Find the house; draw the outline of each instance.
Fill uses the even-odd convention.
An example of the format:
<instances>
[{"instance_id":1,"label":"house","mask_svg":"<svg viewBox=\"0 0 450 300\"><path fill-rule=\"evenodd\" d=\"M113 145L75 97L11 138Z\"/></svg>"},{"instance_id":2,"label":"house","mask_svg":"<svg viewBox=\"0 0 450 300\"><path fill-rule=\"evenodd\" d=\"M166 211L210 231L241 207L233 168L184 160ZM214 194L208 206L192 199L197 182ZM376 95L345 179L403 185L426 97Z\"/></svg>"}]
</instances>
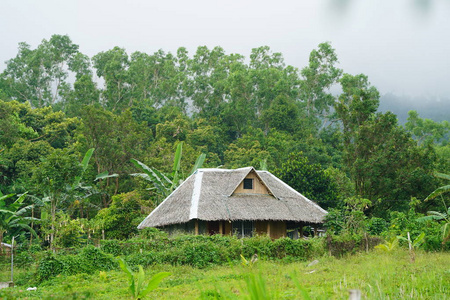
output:
<instances>
[{"instance_id":1,"label":"house","mask_svg":"<svg viewBox=\"0 0 450 300\"><path fill-rule=\"evenodd\" d=\"M294 232L294 237L298 237L298 231L306 225L317 225L322 223L327 212L316 204L299 193L269 172L256 170L252 167L231 170L227 169L199 169L189 177L140 223L138 229L149 227L157 227L171 232L176 231L190 232L194 234L235 234L239 236L250 236L254 233L268 235L274 239L286 236L288 231Z\"/></svg>"}]
</instances>

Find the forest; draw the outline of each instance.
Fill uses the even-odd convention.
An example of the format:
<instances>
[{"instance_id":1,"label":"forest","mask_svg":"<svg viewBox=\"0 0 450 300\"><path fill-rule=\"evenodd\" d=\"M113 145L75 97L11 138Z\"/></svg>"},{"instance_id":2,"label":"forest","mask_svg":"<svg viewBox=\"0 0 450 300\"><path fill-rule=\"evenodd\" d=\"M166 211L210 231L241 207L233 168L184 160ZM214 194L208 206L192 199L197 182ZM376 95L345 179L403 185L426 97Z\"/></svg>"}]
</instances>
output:
<instances>
[{"instance_id":1,"label":"forest","mask_svg":"<svg viewBox=\"0 0 450 300\"><path fill-rule=\"evenodd\" d=\"M312 49L308 61L301 67L286 65L281 53L272 52L267 46L252 49L249 58L236 53L229 54L220 47L208 48L202 45L192 54L182 47L173 53L160 50L152 54L140 52L128 53L118 46L90 57L80 52L79 47L67 35L53 35L33 49L25 42L19 44L17 56L8 60L0 77L0 241L11 242L13 235L18 242L37 245L43 249L75 247L92 239L128 239L138 234L136 227L190 172L198 157L205 156L203 167L237 168L249 166L270 171L295 189L327 210L329 214L325 226L334 233L369 231L373 235L412 233L416 238L425 231L429 249L448 249L449 221L448 175L450 171L450 122L423 118L414 110L409 111L406 123L402 126L393 112L379 112L380 93L365 74L349 74L338 67L339 62L334 47L325 42ZM173 181L173 186L160 186L156 179L136 176L141 170L131 160L137 161ZM417 221L431 211L435 217L421 222Z\"/></svg>"}]
</instances>

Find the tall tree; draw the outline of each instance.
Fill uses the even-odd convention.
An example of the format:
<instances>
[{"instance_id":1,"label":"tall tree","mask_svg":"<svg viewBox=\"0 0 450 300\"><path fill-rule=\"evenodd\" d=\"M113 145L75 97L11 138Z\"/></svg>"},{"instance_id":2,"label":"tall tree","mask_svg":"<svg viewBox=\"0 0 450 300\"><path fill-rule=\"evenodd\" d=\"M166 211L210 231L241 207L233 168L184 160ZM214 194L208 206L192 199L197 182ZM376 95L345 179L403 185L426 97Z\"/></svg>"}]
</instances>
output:
<instances>
[{"instance_id":1,"label":"tall tree","mask_svg":"<svg viewBox=\"0 0 450 300\"><path fill-rule=\"evenodd\" d=\"M396 116L391 113L375 113L378 107L379 99L379 94L375 87L370 85L366 76L344 74L340 81L343 92L335 103L336 115L342 123L344 148L344 164L354 183L357 195L374 201L378 200L382 201L375 209L380 213L387 208L393 207L400 209L408 204L411 197L424 197L424 193L429 192L429 185L432 180L431 171L433 163L433 157L427 149L419 149L402 127L398 126Z\"/></svg>"},{"instance_id":2,"label":"tall tree","mask_svg":"<svg viewBox=\"0 0 450 300\"><path fill-rule=\"evenodd\" d=\"M305 156L301 153L291 153L288 159L282 164L281 168L275 171L275 175L285 182L290 186L308 198L313 200L326 209L329 208L338 206L338 193L336 184L332 181L330 176L317 164L311 164Z\"/></svg>"},{"instance_id":3,"label":"tall tree","mask_svg":"<svg viewBox=\"0 0 450 300\"><path fill-rule=\"evenodd\" d=\"M152 136L148 131L146 124L137 123L132 117L131 113L128 109L118 116L102 108L88 106L83 109L82 116L83 123L78 132L80 133L79 137L84 149L95 148L93 158L96 168L96 173L108 172L110 174L116 173L120 175L129 174L129 162L132 157L141 158L143 152L148 146ZM121 177L117 177L113 179L108 178L100 185L111 194L116 194L121 191L119 185ZM105 207L109 205L110 199L105 197L103 203Z\"/></svg>"},{"instance_id":4,"label":"tall tree","mask_svg":"<svg viewBox=\"0 0 450 300\"><path fill-rule=\"evenodd\" d=\"M96 69L97 76L103 78L105 87L102 91L102 103L109 109L113 111L121 111L132 106L133 100L131 97L131 87L128 69L129 67L129 57L124 48L114 47L113 49L96 54L92 59L94 68Z\"/></svg>"},{"instance_id":5,"label":"tall tree","mask_svg":"<svg viewBox=\"0 0 450 300\"><path fill-rule=\"evenodd\" d=\"M301 72L302 79L300 84L301 88L300 96L300 100L305 104L306 108L307 116L314 119L319 118L323 119L333 106L334 100L334 96L331 94L330 89L333 85L337 83L343 71L335 66L338 62L338 58L334 50L329 43L320 43L318 49L314 49L310 54L308 66L303 68Z\"/></svg>"},{"instance_id":6,"label":"tall tree","mask_svg":"<svg viewBox=\"0 0 450 300\"><path fill-rule=\"evenodd\" d=\"M34 107L42 107L54 104L62 100L61 95L65 93L71 87L67 81L69 74L71 62L78 53L78 45L74 44L67 35L53 35L48 41L44 39L36 49L32 50L28 44L24 43L19 43L19 51L16 57L6 62L7 66L1 76L6 84L4 84L7 88L6 92L9 97L20 102L28 102Z\"/></svg>"},{"instance_id":7,"label":"tall tree","mask_svg":"<svg viewBox=\"0 0 450 300\"><path fill-rule=\"evenodd\" d=\"M448 121L436 122L430 119L425 119L421 118L417 112L413 110L408 112L408 120L405 125L405 127L413 136L417 141L418 145L422 145L426 146L431 144L442 145L446 145L450 138L450 124Z\"/></svg>"}]
</instances>

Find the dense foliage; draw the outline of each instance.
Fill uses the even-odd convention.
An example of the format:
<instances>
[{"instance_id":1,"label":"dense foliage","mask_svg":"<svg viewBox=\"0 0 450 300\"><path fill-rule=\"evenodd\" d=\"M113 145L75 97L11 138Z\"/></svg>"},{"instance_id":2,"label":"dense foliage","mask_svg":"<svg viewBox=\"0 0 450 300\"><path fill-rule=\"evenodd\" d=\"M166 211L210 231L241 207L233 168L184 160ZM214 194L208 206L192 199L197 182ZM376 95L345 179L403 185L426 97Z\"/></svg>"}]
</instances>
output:
<instances>
[{"instance_id":1,"label":"dense foliage","mask_svg":"<svg viewBox=\"0 0 450 300\"><path fill-rule=\"evenodd\" d=\"M17 56L7 61L5 68L0 75L0 191L7 196L1 203L2 213L10 217L15 211L7 212L14 200L23 196L23 207L31 207L26 212L14 215L15 226L1 231L8 242L14 234L21 243L39 244L43 247L71 247L97 239L128 239L137 233L135 227L161 200L161 194L144 180L130 175L139 171L130 160L134 159L171 178L184 179L201 153L207 154L203 167L262 167L276 174L300 192L332 212L327 223L338 232L347 224L349 228L368 228L371 233L380 234L397 214L408 214L412 209L419 218L429 211L446 212L449 206L448 193L424 202L429 194L444 183L433 172L450 173L449 123L423 119L413 111L404 127L399 125L395 114L378 112L379 93L364 74L351 75L338 68L338 57L329 43L323 43L311 52L309 60L303 68L286 65L281 53L274 53L266 46L253 49L249 58L236 54L228 54L220 47L209 49L203 46L191 54L183 47L171 54L160 50L152 54L137 52L130 54L118 47L98 53L92 57L85 56L68 36L54 35L33 49L26 43L20 43ZM183 159L176 177L171 177L174 154L182 141L183 145ZM340 85L341 93L335 96L330 89ZM445 219L432 220L438 227L444 225ZM355 205L356 199L367 199L363 206ZM417 230L427 231L425 225L420 223Z\"/></svg>"}]
</instances>

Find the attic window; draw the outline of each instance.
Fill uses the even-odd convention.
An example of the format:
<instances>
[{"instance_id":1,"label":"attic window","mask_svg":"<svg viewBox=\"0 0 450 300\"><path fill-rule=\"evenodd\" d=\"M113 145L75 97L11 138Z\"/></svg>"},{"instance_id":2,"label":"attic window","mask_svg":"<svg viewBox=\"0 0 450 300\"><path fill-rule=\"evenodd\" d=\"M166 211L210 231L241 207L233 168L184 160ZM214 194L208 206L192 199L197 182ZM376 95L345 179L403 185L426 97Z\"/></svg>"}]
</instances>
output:
<instances>
[{"instance_id":1,"label":"attic window","mask_svg":"<svg viewBox=\"0 0 450 300\"><path fill-rule=\"evenodd\" d=\"M245 178L243 182L243 188L246 189L253 189L253 179L251 178Z\"/></svg>"}]
</instances>

